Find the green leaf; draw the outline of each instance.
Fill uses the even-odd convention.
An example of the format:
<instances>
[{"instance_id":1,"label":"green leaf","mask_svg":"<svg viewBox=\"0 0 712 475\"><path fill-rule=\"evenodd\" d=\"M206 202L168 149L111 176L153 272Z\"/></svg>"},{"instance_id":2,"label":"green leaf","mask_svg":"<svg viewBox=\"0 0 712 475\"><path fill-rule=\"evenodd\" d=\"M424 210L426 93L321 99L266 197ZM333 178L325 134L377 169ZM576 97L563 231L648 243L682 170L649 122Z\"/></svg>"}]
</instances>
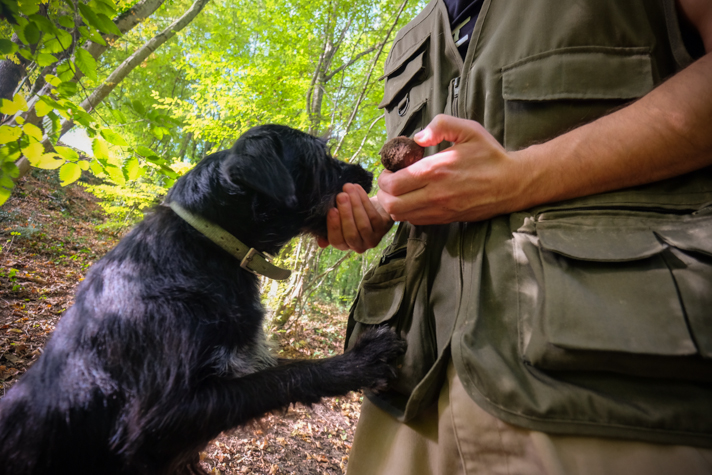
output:
<instances>
[{"instance_id":1,"label":"green leaf","mask_svg":"<svg viewBox=\"0 0 712 475\"><path fill-rule=\"evenodd\" d=\"M37 56L36 60L37 64L41 67L44 67L54 63L58 61L56 57L51 54L47 53L39 53Z\"/></svg>"},{"instance_id":2,"label":"green leaf","mask_svg":"<svg viewBox=\"0 0 712 475\"><path fill-rule=\"evenodd\" d=\"M111 109L111 113L112 115L118 122L123 123L127 122L127 120L122 112L118 109Z\"/></svg>"},{"instance_id":3,"label":"green leaf","mask_svg":"<svg viewBox=\"0 0 712 475\"><path fill-rule=\"evenodd\" d=\"M117 9L115 3L111 1L92 0L89 4L93 11L98 13L102 13L110 17L115 15L117 13Z\"/></svg>"},{"instance_id":4,"label":"green leaf","mask_svg":"<svg viewBox=\"0 0 712 475\"><path fill-rule=\"evenodd\" d=\"M99 13L96 15L103 27L98 29L106 33L111 34L118 36L121 36L121 32L111 19L106 15L102 13Z\"/></svg>"},{"instance_id":5,"label":"green leaf","mask_svg":"<svg viewBox=\"0 0 712 475\"><path fill-rule=\"evenodd\" d=\"M137 147L136 148L136 152L140 155L147 158L152 157L160 158L159 157L159 155L147 147L143 146L139 146Z\"/></svg>"},{"instance_id":6,"label":"green leaf","mask_svg":"<svg viewBox=\"0 0 712 475\"><path fill-rule=\"evenodd\" d=\"M20 138L22 134L22 128L18 127L4 125L0 127L0 144L6 144L14 141Z\"/></svg>"},{"instance_id":7,"label":"green leaf","mask_svg":"<svg viewBox=\"0 0 712 475\"><path fill-rule=\"evenodd\" d=\"M66 28L70 29L74 28L75 25L73 17L69 15L61 15L57 20L60 25Z\"/></svg>"},{"instance_id":8,"label":"green leaf","mask_svg":"<svg viewBox=\"0 0 712 475\"><path fill-rule=\"evenodd\" d=\"M82 170L85 171L89 169L89 162L85 160L81 160L77 162L77 163Z\"/></svg>"},{"instance_id":9,"label":"green leaf","mask_svg":"<svg viewBox=\"0 0 712 475\"><path fill-rule=\"evenodd\" d=\"M99 175L105 172L101 164L96 160L92 160L89 165L90 168L94 175Z\"/></svg>"},{"instance_id":10,"label":"green leaf","mask_svg":"<svg viewBox=\"0 0 712 475\"><path fill-rule=\"evenodd\" d=\"M109 176L111 180L118 184L123 185L125 184L126 180L120 168L114 165L110 165L105 168L106 172Z\"/></svg>"},{"instance_id":11,"label":"green leaf","mask_svg":"<svg viewBox=\"0 0 712 475\"><path fill-rule=\"evenodd\" d=\"M151 132L157 139L161 140L163 138L164 134L164 130L162 127L154 126L151 128Z\"/></svg>"},{"instance_id":12,"label":"green leaf","mask_svg":"<svg viewBox=\"0 0 712 475\"><path fill-rule=\"evenodd\" d=\"M61 166L66 162L60 159L56 159L57 155L53 153L47 153L40 156L38 160L34 164L31 160L31 165L37 168L50 170L59 168Z\"/></svg>"},{"instance_id":13,"label":"green leaf","mask_svg":"<svg viewBox=\"0 0 712 475\"><path fill-rule=\"evenodd\" d=\"M89 40L107 47L107 44L103 37L95 30L91 28L84 26L80 26L79 29L81 36Z\"/></svg>"},{"instance_id":14,"label":"green leaf","mask_svg":"<svg viewBox=\"0 0 712 475\"><path fill-rule=\"evenodd\" d=\"M43 135L42 130L38 127L30 123L23 124L23 131L29 136L33 138L39 142L42 141Z\"/></svg>"},{"instance_id":15,"label":"green leaf","mask_svg":"<svg viewBox=\"0 0 712 475\"><path fill-rule=\"evenodd\" d=\"M110 143L114 145L123 146L128 146L128 143L124 139L124 138L115 132L109 129L103 129L99 132L105 140Z\"/></svg>"},{"instance_id":16,"label":"green leaf","mask_svg":"<svg viewBox=\"0 0 712 475\"><path fill-rule=\"evenodd\" d=\"M78 6L81 15L84 19L87 24L97 29L102 31L102 23L97 16L94 10L87 5L80 2L79 1Z\"/></svg>"},{"instance_id":17,"label":"green leaf","mask_svg":"<svg viewBox=\"0 0 712 475\"><path fill-rule=\"evenodd\" d=\"M138 178L140 170L140 165L138 159L132 158L125 163L124 168L127 174L128 180L132 181Z\"/></svg>"},{"instance_id":18,"label":"green leaf","mask_svg":"<svg viewBox=\"0 0 712 475\"><path fill-rule=\"evenodd\" d=\"M106 142L96 137L92 142L92 150L95 158L99 159L103 159L105 160L109 158L109 150Z\"/></svg>"},{"instance_id":19,"label":"green leaf","mask_svg":"<svg viewBox=\"0 0 712 475\"><path fill-rule=\"evenodd\" d=\"M43 117L53 110L53 107L52 107L45 102L41 100L35 104L35 111L37 116L39 117Z\"/></svg>"},{"instance_id":20,"label":"green leaf","mask_svg":"<svg viewBox=\"0 0 712 475\"><path fill-rule=\"evenodd\" d=\"M39 11L39 2L36 0L20 0L19 5L20 11L27 16L33 15Z\"/></svg>"},{"instance_id":21,"label":"green leaf","mask_svg":"<svg viewBox=\"0 0 712 475\"><path fill-rule=\"evenodd\" d=\"M18 45L7 39L2 38L4 39L0 39L0 54L11 54L17 52L19 48Z\"/></svg>"},{"instance_id":22,"label":"green leaf","mask_svg":"<svg viewBox=\"0 0 712 475\"><path fill-rule=\"evenodd\" d=\"M28 107L26 102L23 96L18 93L14 97L12 101L6 99L2 99L2 105L0 106L0 110L3 114L12 115L16 114L19 110L27 111Z\"/></svg>"},{"instance_id":23,"label":"green leaf","mask_svg":"<svg viewBox=\"0 0 712 475\"><path fill-rule=\"evenodd\" d=\"M16 19L17 23L12 25L13 30L17 35L21 42L25 44L29 44L25 38L24 34L24 30L25 26L29 23L27 19L23 17L17 16Z\"/></svg>"},{"instance_id":24,"label":"green leaf","mask_svg":"<svg viewBox=\"0 0 712 475\"><path fill-rule=\"evenodd\" d=\"M88 51L82 48L77 48L75 55L75 63L81 72L88 77L93 80L97 80L96 69L96 61Z\"/></svg>"},{"instance_id":25,"label":"green leaf","mask_svg":"<svg viewBox=\"0 0 712 475\"><path fill-rule=\"evenodd\" d=\"M60 53L70 48L73 42L72 36L67 32L63 30L58 29L54 37L47 40L44 48L46 52L53 53Z\"/></svg>"},{"instance_id":26,"label":"green leaf","mask_svg":"<svg viewBox=\"0 0 712 475\"><path fill-rule=\"evenodd\" d=\"M69 81L64 81L56 88L60 96L68 98L71 97L77 93L78 86L76 83Z\"/></svg>"},{"instance_id":27,"label":"green leaf","mask_svg":"<svg viewBox=\"0 0 712 475\"><path fill-rule=\"evenodd\" d=\"M74 78L75 72L76 71L72 64L71 60L66 60L58 64L56 71L57 74L62 81L69 81Z\"/></svg>"},{"instance_id":28,"label":"green leaf","mask_svg":"<svg viewBox=\"0 0 712 475\"><path fill-rule=\"evenodd\" d=\"M94 119L89 114L82 110L74 110L72 116L74 121L85 127L89 128L94 123Z\"/></svg>"},{"instance_id":29,"label":"green leaf","mask_svg":"<svg viewBox=\"0 0 712 475\"><path fill-rule=\"evenodd\" d=\"M24 29L24 33L25 37L29 44L34 44L38 42L40 38L40 32L38 28L35 23L31 22L26 25Z\"/></svg>"},{"instance_id":30,"label":"green leaf","mask_svg":"<svg viewBox=\"0 0 712 475\"><path fill-rule=\"evenodd\" d=\"M78 180L81 176L81 168L77 164L73 163L66 163L59 169L59 177L61 181L61 186L66 186Z\"/></svg>"},{"instance_id":31,"label":"green leaf","mask_svg":"<svg viewBox=\"0 0 712 475\"><path fill-rule=\"evenodd\" d=\"M107 15L96 11L85 4L79 3L79 9L82 16L89 25L104 33L120 36L121 32Z\"/></svg>"},{"instance_id":32,"label":"green leaf","mask_svg":"<svg viewBox=\"0 0 712 475\"><path fill-rule=\"evenodd\" d=\"M13 181L11 177L3 173L0 173L0 187L12 188L14 185Z\"/></svg>"},{"instance_id":33,"label":"green leaf","mask_svg":"<svg viewBox=\"0 0 712 475\"><path fill-rule=\"evenodd\" d=\"M78 160L79 156L76 151L68 147L59 146L55 146L55 149L58 154L65 159L73 162Z\"/></svg>"},{"instance_id":34,"label":"green leaf","mask_svg":"<svg viewBox=\"0 0 712 475\"><path fill-rule=\"evenodd\" d=\"M20 173L19 169L12 160L7 162L2 165L2 171L6 174L12 178L18 178Z\"/></svg>"},{"instance_id":35,"label":"green leaf","mask_svg":"<svg viewBox=\"0 0 712 475\"><path fill-rule=\"evenodd\" d=\"M26 147L22 148L22 152L28 159L32 163L39 160L40 158L45 152L44 146L40 143L36 142L31 144Z\"/></svg>"},{"instance_id":36,"label":"green leaf","mask_svg":"<svg viewBox=\"0 0 712 475\"><path fill-rule=\"evenodd\" d=\"M33 56L31 51L30 50L25 48L21 48L19 51L19 54L24 58L29 61L31 61L33 60Z\"/></svg>"},{"instance_id":37,"label":"green leaf","mask_svg":"<svg viewBox=\"0 0 712 475\"><path fill-rule=\"evenodd\" d=\"M49 19L45 17L40 14L36 14L29 17L29 19L33 21L36 24L40 31L46 34L56 34L57 29L54 25Z\"/></svg>"},{"instance_id":38,"label":"green leaf","mask_svg":"<svg viewBox=\"0 0 712 475\"><path fill-rule=\"evenodd\" d=\"M11 161L13 162L19 158L20 158L21 154L19 143L15 141L5 145L4 147L0 147L0 161L6 162Z\"/></svg>"},{"instance_id":39,"label":"green leaf","mask_svg":"<svg viewBox=\"0 0 712 475\"><path fill-rule=\"evenodd\" d=\"M60 78L51 74L47 74L46 76L45 74L45 81L55 87L60 86L58 85L62 82Z\"/></svg>"},{"instance_id":40,"label":"green leaf","mask_svg":"<svg viewBox=\"0 0 712 475\"><path fill-rule=\"evenodd\" d=\"M131 104L133 108L139 115L144 116L146 113L145 109L142 103L137 100L135 100L131 102Z\"/></svg>"},{"instance_id":41,"label":"green leaf","mask_svg":"<svg viewBox=\"0 0 712 475\"><path fill-rule=\"evenodd\" d=\"M176 179L178 178L178 174L173 170L165 165L161 165L160 167L160 171L165 175L171 178Z\"/></svg>"},{"instance_id":42,"label":"green leaf","mask_svg":"<svg viewBox=\"0 0 712 475\"><path fill-rule=\"evenodd\" d=\"M50 139L50 140L54 145L59 138L59 133L61 129L61 122L58 114L54 111L50 111L43 119L42 123L46 134Z\"/></svg>"},{"instance_id":43,"label":"green leaf","mask_svg":"<svg viewBox=\"0 0 712 475\"><path fill-rule=\"evenodd\" d=\"M2 206L9 198L11 194L11 190L4 188L0 188L0 206Z\"/></svg>"}]
</instances>

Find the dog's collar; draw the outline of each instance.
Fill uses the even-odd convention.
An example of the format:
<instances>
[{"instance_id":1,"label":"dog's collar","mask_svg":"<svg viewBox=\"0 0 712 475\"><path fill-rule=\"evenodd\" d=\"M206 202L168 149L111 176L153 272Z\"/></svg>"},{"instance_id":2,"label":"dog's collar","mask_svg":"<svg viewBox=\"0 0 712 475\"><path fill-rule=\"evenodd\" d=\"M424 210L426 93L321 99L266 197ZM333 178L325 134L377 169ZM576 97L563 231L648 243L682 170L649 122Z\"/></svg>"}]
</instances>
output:
<instances>
[{"instance_id":1,"label":"dog's collar","mask_svg":"<svg viewBox=\"0 0 712 475\"><path fill-rule=\"evenodd\" d=\"M222 228L200 216L190 212L174 201L167 204L175 213L194 228L223 249L238 259L242 268L255 274L262 275L275 280L286 280L291 274L290 270L277 267L271 263L272 257L246 245Z\"/></svg>"}]
</instances>

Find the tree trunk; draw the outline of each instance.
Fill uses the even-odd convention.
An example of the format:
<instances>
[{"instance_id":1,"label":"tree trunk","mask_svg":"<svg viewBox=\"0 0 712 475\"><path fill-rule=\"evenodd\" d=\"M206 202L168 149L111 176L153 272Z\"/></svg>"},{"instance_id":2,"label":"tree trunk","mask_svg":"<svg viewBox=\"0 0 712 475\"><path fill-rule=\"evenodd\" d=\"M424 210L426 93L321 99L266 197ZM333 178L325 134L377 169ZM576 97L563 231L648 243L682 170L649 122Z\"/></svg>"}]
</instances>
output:
<instances>
[{"instance_id":1,"label":"tree trunk","mask_svg":"<svg viewBox=\"0 0 712 475\"><path fill-rule=\"evenodd\" d=\"M18 85L26 73L25 67L21 64L14 63L14 61L6 60L0 62L0 98L11 100Z\"/></svg>"}]
</instances>

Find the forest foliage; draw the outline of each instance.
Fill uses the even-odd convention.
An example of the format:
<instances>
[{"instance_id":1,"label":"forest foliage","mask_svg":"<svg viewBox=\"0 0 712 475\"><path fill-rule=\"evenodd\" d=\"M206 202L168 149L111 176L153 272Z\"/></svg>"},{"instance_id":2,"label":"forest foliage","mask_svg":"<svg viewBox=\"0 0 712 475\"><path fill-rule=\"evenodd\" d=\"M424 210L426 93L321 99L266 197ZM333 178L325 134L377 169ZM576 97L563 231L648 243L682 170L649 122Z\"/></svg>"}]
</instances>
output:
<instances>
[{"instance_id":1,"label":"forest foliage","mask_svg":"<svg viewBox=\"0 0 712 475\"><path fill-rule=\"evenodd\" d=\"M415 0L329 0L321 3L304 0L0 0L0 204L7 200L18 177L30 167L56 170L62 185L83 186L99 198L110 219L103 226L120 232L142 218L144 210L159 203L176 179L209 153L226 148L249 127L265 123L280 123L330 138L332 153L339 159L361 164L377 174L377 153L386 138L382 111L377 108L382 95L382 84L378 79L396 31L423 6ZM311 237L301 237L286 245L277 262L295 270L288 283L265 282L264 294L274 312L274 325L281 326L303 311L313 295L336 303L350 300L374 253L357 254L318 248Z\"/></svg>"}]
</instances>

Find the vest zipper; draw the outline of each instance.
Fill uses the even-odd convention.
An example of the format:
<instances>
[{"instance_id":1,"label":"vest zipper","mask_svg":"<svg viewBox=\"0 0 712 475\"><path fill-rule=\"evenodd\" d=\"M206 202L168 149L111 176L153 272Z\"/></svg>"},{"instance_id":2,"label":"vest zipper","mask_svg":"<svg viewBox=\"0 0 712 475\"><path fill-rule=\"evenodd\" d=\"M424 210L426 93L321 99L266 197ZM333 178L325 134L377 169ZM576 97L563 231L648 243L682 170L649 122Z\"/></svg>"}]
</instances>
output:
<instances>
[{"instance_id":1,"label":"vest zipper","mask_svg":"<svg viewBox=\"0 0 712 475\"><path fill-rule=\"evenodd\" d=\"M454 78L453 87L453 91L451 109L451 115L458 118L458 101L460 86L460 77Z\"/></svg>"}]
</instances>

